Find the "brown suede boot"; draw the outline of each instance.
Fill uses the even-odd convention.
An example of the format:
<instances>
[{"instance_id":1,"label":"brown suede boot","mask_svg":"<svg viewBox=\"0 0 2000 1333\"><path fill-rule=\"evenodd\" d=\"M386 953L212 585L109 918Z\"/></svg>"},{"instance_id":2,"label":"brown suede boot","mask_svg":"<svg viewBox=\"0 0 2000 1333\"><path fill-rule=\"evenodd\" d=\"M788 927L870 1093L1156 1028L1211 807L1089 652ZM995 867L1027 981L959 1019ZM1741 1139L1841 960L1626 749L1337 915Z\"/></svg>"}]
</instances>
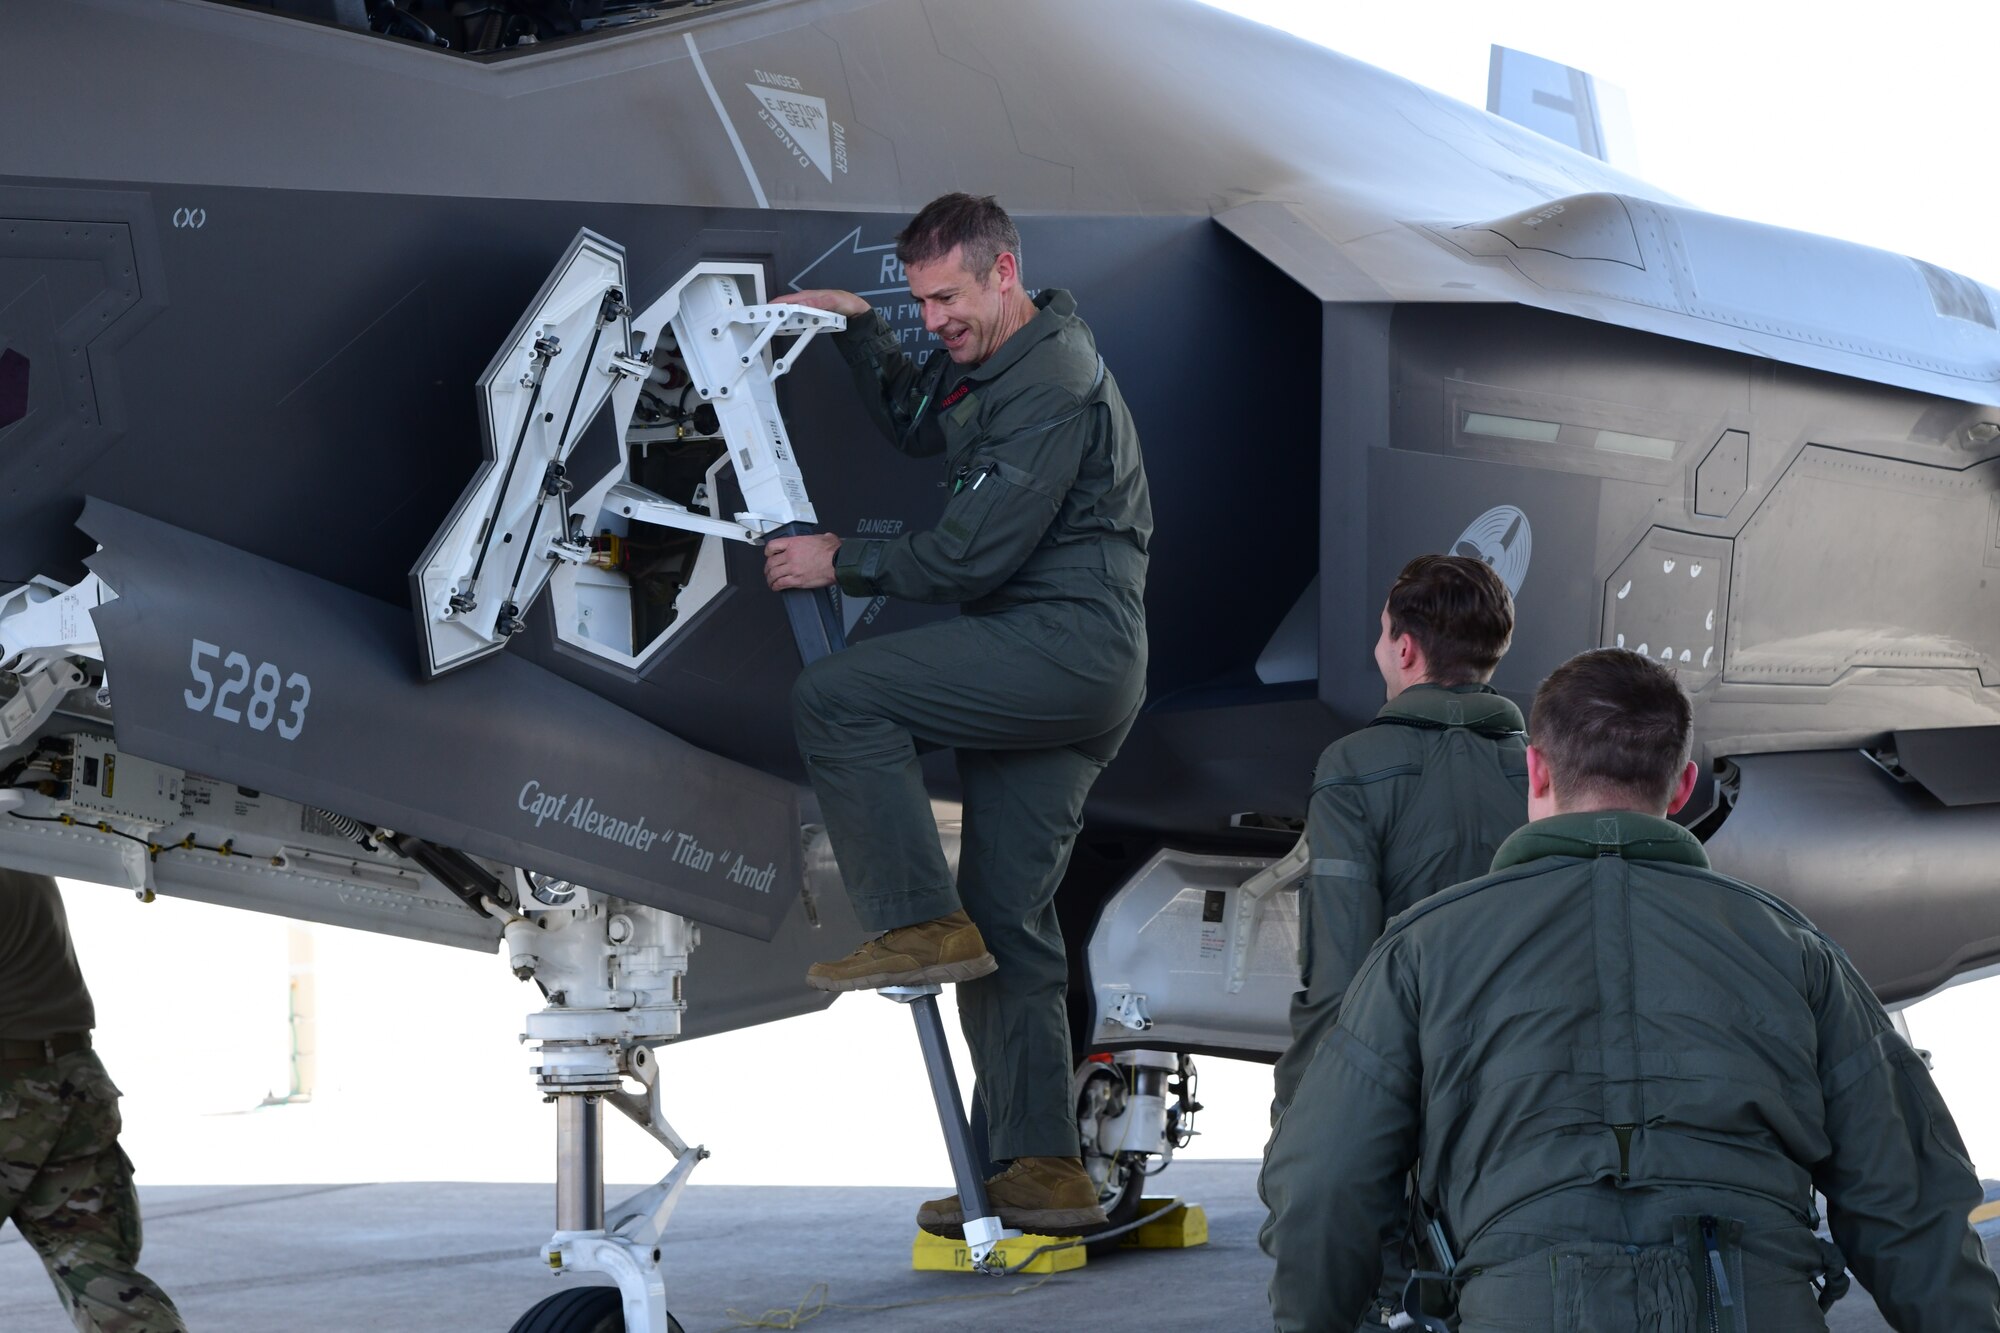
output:
<instances>
[{"instance_id":1,"label":"brown suede boot","mask_svg":"<svg viewBox=\"0 0 2000 1333\"><path fill-rule=\"evenodd\" d=\"M825 991L844 991L969 981L992 973L998 965L965 912L961 910L941 918L891 930L867 942L842 960L812 965L806 976L808 986Z\"/></svg>"},{"instance_id":2,"label":"brown suede boot","mask_svg":"<svg viewBox=\"0 0 2000 1333\"><path fill-rule=\"evenodd\" d=\"M1029 1157L1016 1159L986 1182L989 1203L1004 1226L1032 1234L1065 1236L1083 1234L1105 1227L1109 1222L1098 1201L1097 1188L1077 1158ZM964 1217L961 1201L956 1194L923 1203L918 1212L918 1226L929 1233L955 1238L962 1237Z\"/></svg>"}]
</instances>

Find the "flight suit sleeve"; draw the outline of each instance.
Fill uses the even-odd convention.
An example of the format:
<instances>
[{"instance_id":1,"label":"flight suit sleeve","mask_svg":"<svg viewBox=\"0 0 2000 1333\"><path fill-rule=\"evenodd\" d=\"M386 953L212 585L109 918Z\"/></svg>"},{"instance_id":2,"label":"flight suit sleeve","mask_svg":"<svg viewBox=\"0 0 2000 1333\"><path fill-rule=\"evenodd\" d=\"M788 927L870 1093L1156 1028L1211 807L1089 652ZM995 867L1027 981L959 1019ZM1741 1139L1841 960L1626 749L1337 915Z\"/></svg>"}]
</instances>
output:
<instances>
[{"instance_id":1,"label":"flight suit sleeve","mask_svg":"<svg viewBox=\"0 0 2000 1333\"><path fill-rule=\"evenodd\" d=\"M913 456L932 456L943 450L944 440L929 412L918 430L910 431L908 425L920 402L916 387L924 375L924 367L902 350L898 339L878 309L871 308L867 314L850 319L845 329L833 335L833 342L851 369L859 393L871 419L897 448ZM946 354L940 349L932 354L941 357Z\"/></svg>"},{"instance_id":2,"label":"flight suit sleeve","mask_svg":"<svg viewBox=\"0 0 2000 1333\"><path fill-rule=\"evenodd\" d=\"M1309 804L1306 833L1310 859L1299 893L1299 956L1301 982L1290 1007L1292 1043L1274 1071L1275 1102L1280 1110L1291 1101L1302 1071L1316 1046L1337 1025L1343 997L1362 960L1384 927L1384 898L1379 885L1380 861L1374 822L1369 819L1368 786L1344 769L1336 747L1321 758Z\"/></svg>"},{"instance_id":3,"label":"flight suit sleeve","mask_svg":"<svg viewBox=\"0 0 2000 1333\"><path fill-rule=\"evenodd\" d=\"M1383 1246L1404 1224L1404 1182L1418 1155L1421 1077L1414 978L1383 942L1362 966L1340 1023L1314 1051L1292 1102L1278 1119L1259 1179L1259 1192L1270 1213L1260 1233L1260 1246L1276 1262L1268 1292L1277 1333L1337 1333L1354 1327L1380 1284Z\"/></svg>"},{"instance_id":4,"label":"flight suit sleeve","mask_svg":"<svg viewBox=\"0 0 2000 1333\"><path fill-rule=\"evenodd\" d=\"M860 597L887 596L928 603L974 602L1004 584L1038 546L1074 482L1100 416L1067 390L1053 385L1032 388L1007 404L1006 420L1025 424L993 439L977 441L951 484L951 493L936 528L886 539L844 541L836 557L835 574L843 594Z\"/></svg>"},{"instance_id":5,"label":"flight suit sleeve","mask_svg":"<svg viewBox=\"0 0 2000 1333\"><path fill-rule=\"evenodd\" d=\"M1830 1154L1813 1168L1815 1186L1827 1197L1830 1232L1891 1326L1903 1333L2000 1330L2000 1288L1968 1217L1983 1195L1959 1133L1920 1057L1903 1040L1845 957L1830 947L1824 957L1826 992L1816 1008L1820 1047L1819 1064Z\"/></svg>"}]
</instances>

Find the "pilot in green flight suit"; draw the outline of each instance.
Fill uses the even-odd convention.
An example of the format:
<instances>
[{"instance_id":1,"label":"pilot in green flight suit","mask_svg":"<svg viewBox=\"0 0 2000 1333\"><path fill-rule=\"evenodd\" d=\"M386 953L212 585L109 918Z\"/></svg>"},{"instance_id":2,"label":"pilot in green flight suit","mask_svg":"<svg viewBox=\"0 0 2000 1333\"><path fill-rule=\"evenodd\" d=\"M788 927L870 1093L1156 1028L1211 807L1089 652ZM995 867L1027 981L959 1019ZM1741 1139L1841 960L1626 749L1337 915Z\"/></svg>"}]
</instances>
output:
<instances>
[{"instance_id":1,"label":"pilot in green flight suit","mask_svg":"<svg viewBox=\"0 0 2000 1333\"><path fill-rule=\"evenodd\" d=\"M1374 655L1390 696L1371 724L1329 745L1317 764L1305 833L1312 858L1299 897L1301 985L1291 1004L1292 1043L1276 1065L1276 1112L1286 1104L1315 1045L1337 1022L1342 997L1362 958L1389 918L1439 890L1486 872L1494 849L1526 820L1525 737L1519 708L1486 685L1510 643L1514 621L1512 599L1500 577L1485 562L1461 556L1424 555L1410 561L1390 587Z\"/></svg>"},{"instance_id":2,"label":"pilot in green flight suit","mask_svg":"<svg viewBox=\"0 0 2000 1333\"><path fill-rule=\"evenodd\" d=\"M1311 858L1299 895L1301 987L1291 1002L1292 1041L1275 1068L1274 1120L1291 1098L1314 1049L1338 1021L1342 995L1388 919L1432 894L1485 872L1499 844L1526 820L1526 777L1523 720L1516 705L1486 686L1511 641L1514 619L1511 596L1497 573L1482 561L1461 556L1423 555L1409 561L1390 587L1374 655L1390 697L1369 725L1329 745L1317 764L1305 831ZM1400 1232L1383 1248L1384 1283L1363 1327L1379 1327L1400 1307L1411 1242Z\"/></svg>"},{"instance_id":3,"label":"pilot in green flight suit","mask_svg":"<svg viewBox=\"0 0 2000 1333\"><path fill-rule=\"evenodd\" d=\"M943 350L919 369L867 302L849 292L807 291L786 298L850 316L838 344L876 421L906 454L944 454L949 497L935 529L886 539L784 538L768 544L766 576L773 589L839 586L844 595L961 604L961 616L854 644L802 672L793 695L796 730L834 852L861 924L884 933L845 959L812 967L808 983L828 991L953 981L996 1161L1012 1162L988 1186L1004 1224L1046 1234L1103 1224L1094 1186L1080 1165L1065 1000L1067 963L1053 902L1092 782L1115 755L1143 700L1147 656L1143 595L1152 512L1135 427L1069 292L1052 289L1031 300L1020 284L1018 231L994 201L955 193L928 204L897 239L911 288ZM955 884L941 848L917 753L942 746L956 750L963 797L963 834ZM925 1203L919 1224L948 1231L963 1221L956 1196Z\"/></svg>"},{"instance_id":4,"label":"pilot in green flight suit","mask_svg":"<svg viewBox=\"0 0 2000 1333\"><path fill-rule=\"evenodd\" d=\"M1319 1042L1275 1131L1259 1186L1270 1209L1261 1244L1277 1260L1269 1295L1279 1333L1350 1328L1377 1287L1379 1239L1403 1222L1402 1174L1416 1166L1421 1200L1453 1243L1460 1333L1565 1333L1633 1328L1669 1333L1825 1333L1823 1307L1844 1286L1842 1254L1898 1333L1993 1333L2000 1328L2000 1289L1967 1216L1982 1196L1959 1135L1927 1072L1840 949L1780 899L1711 871L1699 841L1665 817L1692 793L1691 706L1667 667L1621 649L1599 649L1564 663L1537 693L1528 752L1530 823L1501 846L1489 875L1432 897L1393 920L1359 969L1334 1030ZM1825 1195L1834 1246L1816 1238L1815 1189Z\"/></svg>"}]
</instances>

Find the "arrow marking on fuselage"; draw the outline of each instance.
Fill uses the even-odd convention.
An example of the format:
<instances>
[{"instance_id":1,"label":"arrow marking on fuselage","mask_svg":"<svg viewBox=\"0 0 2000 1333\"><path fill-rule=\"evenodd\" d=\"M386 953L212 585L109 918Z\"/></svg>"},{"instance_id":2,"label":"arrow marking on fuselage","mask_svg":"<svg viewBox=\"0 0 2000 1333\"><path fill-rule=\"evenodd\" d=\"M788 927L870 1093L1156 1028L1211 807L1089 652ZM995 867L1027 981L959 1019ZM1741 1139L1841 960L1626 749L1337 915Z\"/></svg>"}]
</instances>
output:
<instances>
[{"instance_id":1,"label":"arrow marking on fuselage","mask_svg":"<svg viewBox=\"0 0 2000 1333\"><path fill-rule=\"evenodd\" d=\"M893 257L894 241L866 247L860 244L862 228L857 226L790 279L789 284L792 290L801 290L811 285L805 280L820 266L842 254L843 247L847 247L845 254L852 257L871 256L866 262L870 270L867 280L878 283L893 278L893 285L870 287L851 277L844 281L823 281L816 285L842 287L862 297L902 294L907 291L907 281L903 278L902 265Z\"/></svg>"}]
</instances>

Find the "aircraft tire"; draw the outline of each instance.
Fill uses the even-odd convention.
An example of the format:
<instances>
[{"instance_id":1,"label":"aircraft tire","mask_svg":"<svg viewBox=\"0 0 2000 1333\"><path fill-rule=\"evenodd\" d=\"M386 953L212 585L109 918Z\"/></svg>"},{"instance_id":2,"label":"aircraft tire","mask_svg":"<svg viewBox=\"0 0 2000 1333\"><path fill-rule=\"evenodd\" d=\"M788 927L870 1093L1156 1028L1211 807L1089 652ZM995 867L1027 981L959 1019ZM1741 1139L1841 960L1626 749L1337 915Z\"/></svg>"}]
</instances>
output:
<instances>
[{"instance_id":1,"label":"aircraft tire","mask_svg":"<svg viewBox=\"0 0 2000 1333\"><path fill-rule=\"evenodd\" d=\"M1133 1153L1121 1155L1118 1167L1118 1187L1115 1195L1102 1201L1110 1227L1115 1228L1132 1221L1137 1217L1146 1186L1145 1155Z\"/></svg>"},{"instance_id":2,"label":"aircraft tire","mask_svg":"<svg viewBox=\"0 0 2000 1333\"><path fill-rule=\"evenodd\" d=\"M1107 1216L1109 1227L1114 1228L1136 1219L1145 1190L1147 1154L1139 1152L1118 1152L1098 1199ZM1089 1109L1087 1089L1093 1080L1109 1079L1115 1087L1121 1084L1122 1078L1111 1065L1085 1061L1078 1069L1076 1084L1080 1134L1087 1140L1090 1135L1082 1121Z\"/></svg>"},{"instance_id":3,"label":"aircraft tire","mask_svg":"<svg viewBox=\"0 0 2000 1333\"><path fill-rule=\"evenodd\" d=\"M625 1333L621 1292L615 1287L592 1286L576 1288L555 1294L534 1305L513 1324L509 1333ZM685 1333L681 1325L669 1314L668 1321L669 1333Z\"/></svg>"}]
</instances>

